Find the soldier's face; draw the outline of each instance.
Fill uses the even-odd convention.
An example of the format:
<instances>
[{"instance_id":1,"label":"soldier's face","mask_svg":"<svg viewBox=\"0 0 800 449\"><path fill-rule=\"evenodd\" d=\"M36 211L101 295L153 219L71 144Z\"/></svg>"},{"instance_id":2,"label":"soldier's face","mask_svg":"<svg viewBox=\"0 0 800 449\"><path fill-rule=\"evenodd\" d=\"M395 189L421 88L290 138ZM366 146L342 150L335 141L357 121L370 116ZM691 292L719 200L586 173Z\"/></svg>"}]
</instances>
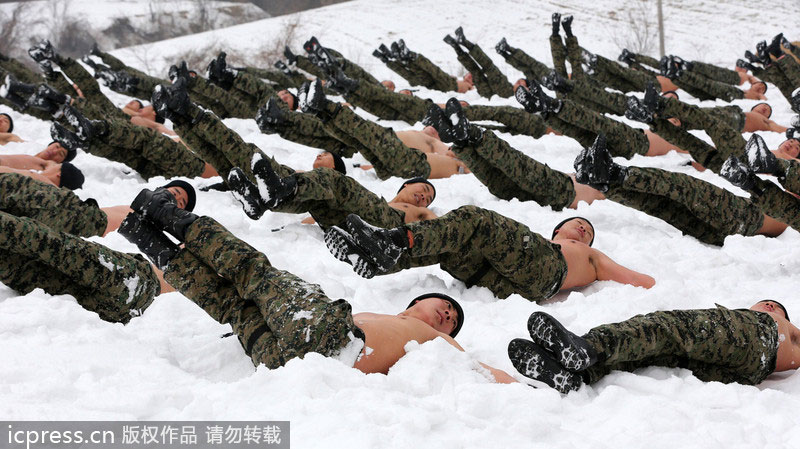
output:
<instances>
[{"instance_id":1,"label":"soldier's face","mask_svg":"<svg viewBox=\"0 0 800 449\"><path fill-rule=\"evenodd\" d=\"M141 109L141 105L138 100L133 100L126 104L126 108L131 110L134 111L138 111Z\"/></svg>"},{"instance_id":2,"label":"soldier's face","mask_svg":"<svg viewBox=\"0 0 800 449\"><path fill-rule=\"evenodd\" d=\"M798 155L800 155L800 142L796 139L788 139L782 143L777 149L790 157L794 158L798 158Z\"/></svg>"},{"instance_id":3,"label":"soldier's face","mask_svg":"<svg viewBox=\"0 0 800 449\"><path fill-rule=\"evenodd\" d=\"M394 83L390 80L385 80L380 83L386 88L391 91L394 91L396 87Z\"/></svg>"},{"instance_id":4,"label":"soldier's face","mask_svg":"<svg viewBox=\"0 0 800 449\"><path fill-rule=\"evenodd\" d=\"M171 194L175 197L177 206L182 209L185 209L188 202L188 194L184 189L179 187L174 186L167 189Z\"/></svg>"},{"instance_id":5,"label":"soldier's face","mask_svg":"<svg viewBox=\"0 0 800 449\"><path fill-rule=\"evenodd\" d=\"M457 312L449 301L439 298L427 298L417 302L403 314L417 318L426 323L438 331L449 335L455 328L459 318Z\"/></svg>"},{"instance_id":6,"label":"soldier's face","mask_svg":"<svg viewBox=\"0 0 800 449\"><path fill-rule=\"evenodd\" d=\"M769 313L777 313L785 318L786 314L782 308L774 301L767 300L765 301L761 301L751 306L750 310Z\"/></svg>"},{"instance_id":7,"label":"soldier's face","mask_svg":"<svg viewBox=\"0 0 800 449\"><path fill-rule=\"evenodd\" d=\"M440 140L440 137L437 130L432 126L427 126L421 131L424 133L439 140Z\"/></svg>"},{"instance_id":8,"label":"soldier's face","mask_svg":"<svg viewBox=\"0 0 800 449\"><path fill-rule=\"evenodd\" d=\"M752 111L760 114L768 118L771 116L772 111L771 107L767 104L765 103L760 103L753 108Z\"/></svg>"},{"instance_id":9,"label":"soldier's face","mask_svg":"<svg viewBox=\"0 0 800 449\"><path fill-rule=\"evenodd\" d=\"M11 123L9 119L6 115L2 114L0 114L0 132L5 133L9 132L10 127Z\"/></svg>"},{"instance_id":10,"label":"soldier's face","mask_svg":"<svg viewBox=\"0 0 800 449\"><path fill-rule=\"evenodd\" d=\"M294 97L292 97L291 93L286 90L280 90L277 94L282 101L288 105L289 109L294 110L295 110L296 106L294 103Z\"/></svg>"},{"instance_id":11,"label":"soldier's face","mask_svg":"<svg viewBox=\"0 0 800 449\"><path fill-rule=\"evenodd\" d=\"M594 235L594 230L592 226L584 220L579 218L575 218L563 224L556 232L556 234L553 240L568 239L579 241L588 245L592 242Z\"/></svg>"},{"instance_id":12,"label":"soldier's face","mask_svg":"<svg viewBox=\"0 0 800 449\"><path fill-rule=\"evenodd\" d=\"M333 156L328 152L324 152L317 155L317 156L313 164L314 169L322 167L333 169L335 168Z\"/></svg>"},{"instance_id":13,"label":"soldier's face","mask_svg":"<svg viewBox=\"0 0 800 449\"><path fill-rule=\"evenodd\" d=\"M156 117L156 114L154 109L153 106L147 106L145 107L144 107L139 110L137 115L146 119L153 121L155 121Z\"/></svg>"},{"instance_id":14,"label":"soldier's face","mask_svg":"<svg viewBox=\"0 0 800 449\"><path fill-rule=\"evenodd\" d=\"M408 184L403 188L398 196L405 202L421 207L428 207L431 203L434 197L434 192L430 185L419 182L418 183Z\"/></svg>"},{"instance_id":15,"label":"soldier's face","mask_svg":"<svg viewBox=\"0 0 800 449\"><path fill-rule=\"evenodd\" d=\"M49 160L59 163L64 162L67 154L67 150L58 143L53 141L47 148L36 155L38 157L42 159Z\"/></svg>"}]
</instances>

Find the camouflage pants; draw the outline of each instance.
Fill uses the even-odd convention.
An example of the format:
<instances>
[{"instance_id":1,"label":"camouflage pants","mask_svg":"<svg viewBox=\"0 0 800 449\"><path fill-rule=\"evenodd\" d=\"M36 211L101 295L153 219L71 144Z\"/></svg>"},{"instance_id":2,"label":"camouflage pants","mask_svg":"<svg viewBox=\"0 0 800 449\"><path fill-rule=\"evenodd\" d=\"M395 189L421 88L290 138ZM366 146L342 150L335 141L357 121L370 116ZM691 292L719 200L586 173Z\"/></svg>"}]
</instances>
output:
<instances>
[{"instance_id":1,"label":"camouflage pants","mask_svg":"<svg viewBox=\"0 0 800 449\"><path fill-rule=\"evenodd\" d=\"M333 116L324 123L325 128L331 135L344 142L356 141L359 145L359 151L373 166L379 178L385 180L392 176L397 176L405 178L420 177L427 178L431 169L425 154L420 151L406 147L392 129L383 127L375 123L360 117L348 108L329 103L327 107Z\"/></svg>"},{"instance_id":2,"label":"camouflage pants","mask_svg":"<svg viewBox=\"0 0 800 449\"><path fill-rule=\"evenodd\" d=\"M297 191L291 199L273 210L277 212L292 213L310 213L317 223L322 227L341 226L349 214L357 214L366 221L375 226L390 228L401 226L404 222L405 213L392 207L382 198L376 195L351 178L328 168L319 168L308 172L296 173ZM278 164L273 161L273 169Z\"/></svg>"},{"instance_id":3,"label":"camouflage pants","mask_svg":"<svg viewBox=\"0 0 800 449\"><path fill-rule=\"evenodd\" d=\"M314 78L325 79L327 75L326 75L324 71L311 62L306 56L302 55L297 55L296 61L295 63L296 67L314 76Z\"/></svg>"},{"instance_id":4,"label":"camouflage pants","mask_svg":"<svg viewBox=\"0 0 800 449\"><path fill-rule=\"evenodd\" d=\"M681 75L673 80L676 85L701 100L706 100L721 99L728 102L738 99L744 98L744 91L733 85L713 80L689 71L684 71Z\"/></svg>"},{"instance_id":5,"label":"camouflage pants","mask_svg":"<svg viewBox=\"0 0 800 449\"><path fill-rule=\"evenodd\" d=\"M795 160L775 159L784 174L778 177L778 179L783 187L788 191L796 193L800 191L800 162Z\"/></svg>"},{"instance_id":6,"label":"camouflage pants","mask_svg":"<svg viewBox=\"0 0 800 449\"><path fill-rule=\"evenodd\" d=\"M575 197L574 186L570 176L550 168L545 164L540 163L513 148L504 140L487 131L477 144L464 147L454 145L452 149L482 183L497 197L508 200L516 198L522 201L534 201L543 206L550 206L555 210L560 210L570 205Z\"/></svg>"},{"instance_id":7,"label":"camouflage pants","mask_svg":"<svg viewBox=\"0 0 800 449\"><path fill-rule=\"evenodd\" d=\"M741 107L734 105L722 106L706 108L701 108L713 117L724 122L728 126L734 130L740 132L742 132L745 126L746 116Z\"/></svg>"},{"instance_id":8,"label":"camouflage pants","mask_svg":"<svg viewBox=\"0 0 800 449\"><path fill-rule=\"evenodd\" d=\"M551 54L555 71L564 78L568 78L569 76L566 65L567 54L567 50L560 36L558 35L551 35L549 39Z\"/></svg>"},{"instance_id":9,"label":"camouflage pants","mask_svg":"<svg viewBox=\"0 0 800 449\"><path fill-rule=\"evenodd\" d=\"M264 105L270 97L274 97L278 94L274 89L260 79L255 76L245 72L239 72L234 79L232 87L226 92L231 96L235 97L240 105L238 109L228 110L231 117L247 119L255 117L257 111L260 105Z\"/></svg>"},{"instance_id":10,"label":"camouflage pants","mask_svg":"<svg viewBox=\"0 0 800 449\"><path fill-rule=\"evenodd\" d=\"M351 158L360 148L346 144L329 133L326 129L322 121L312 115L303 113L296 111L291 111L286 108L283 113L287 123L283 126L279 127L278 132L281 138L297 143L308 146L321 149L332 153L344 158Z\"/></svg>"},{"instance_id":11,"label":"camouflage pants","mask_svg":"<svg viewBox=\"0 0 800 449\"><path fill-rule=\"evenodd\" d=\"M245 72L262 79L265 79L275 84L278 89L298 88L307 80L305 76L296 71L291 71L289 75L280 70L268 69L264 69L253 67L244 67L239 69L239 72Z\"/></svg>"},{"instance_id":12,"label":"camouflage pants","mask_svg":"<svg viewBox=\"0 0 800 449\"><path fill-rule=\"evenodd\" d=\"M385 65L408 82L412 86L423 86L431 88L432 80L425 72L418 72L413 69L410 62L406 63L395 60L386 60Z\"/></svg>"},{"instance_id":13,"label":"camouflage pants","mask_svg":"<svg viewBox=\"0 0 800 449\"><path fill-rule=\"evenodd\" d=\"M777 64L774 63L764 69L758 68L753 69L753 75L762 80L774 84L781 92L786 99L790 98L795 88L793 83L789 80Z\"/></svg>"},{"instance_id":14,"label":"camouflage pants","mask_svg":"<svg viewBox=\"0 0 800 449\"><path fill-rule=\"evenodd\" d=\"M589 108L601 114L608 113L624 116L627 108L627 97L623 94L608 91L588 77L583 77L571 83L573 89L565 97L581 105Z\"/></svg>"},{"instance_id":15,"label":"camouflage pants","mask_svg":"<svg viewBox=\"0 0 800 449\"><path fill-rule=\"evenodd\" d=\"M606 194L607 198L661 219L669 223L687 235L690 235L705 243L721 246L728 235L740 234L747 236L755 235L764 223L764 213L747 198L737 196L728 191L696 178L687 175L654 168L629 167L627 177L621 186L611 186Z\"/></svg>"},{"instance_id":16,"label":"camouflage pants","mask_svg":"<svg viewBox=\"0 0 800 449\"><path fill-rule=\"evenodd\" d=\"M152 129L134 125L129 122L116 120L106 121L108 128L108 134L94 140L102 140L100 147L106 146L114 149L113 153L103 156L113 160L128 164L132 158L136 160L131 167L137 170L143 177L148 178L156 176L162 176L169 178L178 176L193 177L199 176L204 172L205 162L197 155L180 143ZM89 152L96 146L94 141L89 144Z\"/></svg>"},{"instance_id":17,"label":"camouflage pants","mask_svg":"<svg viewBox=\"0 0 800 449\"><path fill-rule=\"evenodd\" d=\"M123 71L137 78L137 81L132 92L128 92L120 91L120 93L142 99L149 100L156 85L163 84L169 84L169 81L151 76L125 64L114 56L108 53L100 52L100 57L113 71Z\"/></svg>"},{"instance_id":18,"label":"camouflage pants","mask_svg":"<svg viewBox=\"0 0 800 449\"><path fill-rule=\"evenodd\" d=\"M133 317L141 314L151 303L160 290L158 280L151 266L141 256L118 252L68 233L51 228L36 220L0 212L0 245L5 255L0 261L0 281L25 295L38 287L53 295L70 294L86 309L97 313L103 320L126 323Z\"/></svg>"},{"instance_id":19,"label":"camouflage pants","mask_svg":"<svg viewBox=\"0 0 800 449\"><path fill-rule=\"evenodd\" d=\"M660 70L660 62L658 59L642 54L638 53L633 54L636 64L637 62L640 67L642 63L643 64L657 70Z\"/></svg>"},{"instance_id":20,"label":"camouflage pants","mask_svg":"<svg viewBox=\"0 0 800 449\"><path fill-rule=\"evenodd\" d=\"M375 85L380 85L380 81L378 80L363 68L355 63L339 55L338 60L339 64L345 74L352 79L361 80L359 81L371 83Z\"/></svg>"},{"instance_id":21,"label":"camouflage pants","mask_svg":"<svg viewBox=\"0 0 800 449\"><path fill-rule=\"evenodd\" d=\"M354 324L349 303L342 299L336 301L327 298L318 285L308 283L290 273L272 267L267 257L233 235L210 217L201 217L192 224L187 233L185 247L170 263L164 277L168 282L202 308L219 323L230 323L244 349L255 365L263 364L270 368L278 368L289 360L313 352L328 356L337 356L351 341L360 339L363 347L364 335ZM355 357L347 362L356 363Z\"/></svg>"},{"instance_id":22,"label":"camouflage pants","mask_svg":"<svg viewBox=\"0 0 800 449\"><path fill-rule=\"evenodd\" d=\"M63 73L74 83L78 85L86 99L104 111L109 116L117 115L119 118L128 117L103 94L96 79L91 75L78 63L72 59L67 57L60 57L57 62ZM70 93L64 89L63 93Z\"/></svg>"},{"instance_id":23,"label":"camouflage pants","mask_svg":"<svg viewBox=\"0 0 800 449\"><path fill-rule=\"evenodd\" d=\"M507 78L494 63L489 56L485 54L481 48L476 44L468 43L469 51L469 56L479 65L481 69L480 73L482 73L488 82L493 94L505 98L509 98L514 94L512 85Z\"/></svg>"},{"instance_id":24,"label":"camouflage pants","mask_svg":"<svg viewBox=\"0 0 800 449\"><path fill-rule=\"evenodd\" d=\"M646 154L649 149L649 142L642 130L630 127L622 123L606 117L590 109L576 104L568 100L563 100L560 111L550 115L546 121L553 129L577 140L583 144L587 141L585 133L588 132L592 141L597 134L604 134L607 140L608 148L612 155L629 159L636 154ZM562 122L572 125L571 127L562 127ZM575 133L577 127L579 135Z\"/></svg>"},{"instance_id":25,"label":"camouflage pants","mask_svg":"<svg viewBox=\"0 0 800 449\"><path fill-rule=\"evenodd\" d=\"M534 114L530 114L519 108L511 106L499 106L471 105L463 108L466 118L471 121L483 121L485 120L498 122L504 125L500 130L515 135L521 134L530 136L538 139L546 133L547 127L540 115Z\"/></svg>"},{"instance_id":26,"label":"camouflage pants","mask_svg":"<svg viewBox=\"0 0 800 449\"><path fill-rule=\"evenodd\" d=\"M658 86L658 81L655 76L649 73L636 70L625 67L600 55L595 55L597 60L592 78L601 84L615 89L625 93L636 91L644 91L648 83L651 82Z\"/></svg>"},{"instance_id":27,"label":"camouflage pants","mask_svg":"<svg viewBox=\"0 0 800 449\"><path fill-rule=\"evenodd\" d=\"M18 80L24 83L31 84L38 84L44 81L42 76L17 60L13 58L3 59L0 58L0 68L14 76Z\"/></svg>"},{"instance_id":28,"label":"camouflage pants","mask_svg":"<svg viewBox=\"0 0 800 449\"><path fill-rule=\"evenodd\" d=\"M735 86L739 85L740 79L738 72L734 70L729 69L710 64L697 61L692 61L692 67L691 71L697 74L718 82Z\"/></svg>"},{"instance_id":29,"label":"camouflage pants","mask_svg":"<svg viewBox=\"0 0 800 449\"><path fill-rule=\"evenodd\" d=\"M408 63L407 69L421 80L427 80L427 83L416 83L432 89L447 92L456 92L458 87L456 78L445 72L422 54L417 53L415 57Z\"/></svg>"},{"instance_id":30,"label":"camouflage pants","mask_svg":"<svg viewBox=\"0 0 800 449\"><path fill-rule=\"evenodd\" d=\"M770 181L759 179L756 180L756 187L757 191L751 191L751 200L767 215L790 226L796 230L800 230L800 199L779 187Z\"/></svg>"},{"instance_id":31,"label":"camouflage pants","mask_svg":"<svg viewBox=\"0 0 800 449\"><path fill-rule=\"evenodd\" d=\"M414 245L409 251L411 258L437 258L441 268L469 286L476 285L489 288L497 298L504 299L515 292L533 302L551 297L559 290L567 273L567 265L560 250L560 246L531 231L527 226L492 211L472 206L463 206L439 218L405 225L412 234Z\"/></svg>"},{"instance_id":32,"label":"camouflage pants","mask_svg":"<svg viewBox=\"0 0 800 449\"><path fill-rule=\"evenodd\" d=\"M518 70L523 73L526 78L536 80L538 82L552 70L547 66L529 55L522 50L517 48L513 48L510 56L504 56L507 63Z\"/></svg>"},{"instance_id":33,"label":"camouflage pants","mask_svg":"<svg viewBox=\"0 0 800 449\"><path fill-rule=\"evenodd\" d=\"M253 111L253 106L249 104L246 100L227 91L198 75L192 78L189 82L188 92L192 101L205 107L211 110L218 116L222 118L234 117L236 113L242 114L244 111ZM244 117L247 118L252 118L254 114Z\"/></svg>"},{"instance_id":34,"label":"camouflage pants","mask_svg":"<svg viewBox=\"0 0 800 449\"><path fill-rule=\"evenodd\" d=\"M25 99L20 99L16 102L13 102L6 98L0 97L0 104L8 107L18 112L38 118L45 121L53 120L53 117L48 113L42 110L29 106L25 105ZM4 81L9 72L2 67L0 67L0 80ZM44 80L40 79L37 82L38 84ZM34 84L33 82L28 84Z\"/></svg>"},{"instance_id":35,"label":"camouflage pants","mask_svg":"<svg viewBox=\"0 0 800 449\"><path fill-rule=\"evenodd\" d=\"M424 117L427 112L429 102L417 97L392 92L380 85L361 82L356 90L346 96L347 101L384 120L401 120L413 125Z\"/></svg>"},{"instance_id":36,"label":"camouflage pants","mask_svg":"<svg viewBox=\"0 0 800 449\"><path fill-rule=\"evenodd\" d=\"M779 68L792 87L796 89L796 88L800 87L800 63L790 56L786 55L778 59L774 62Z\"/></svg>"},{"instance_id":37,"label":"camouflage pants","mask_svg":"<svg viewBox=\"0 0 800 449\"><path fill-rule=\"evenodd\" d=\"M490 98L495 94L490 83L479 64L466 52L459 47L455 50L456 52L457 59L461 64L472 76L474 86L479 95L486 98Z\"/></svg>"},{"instance_id":38,"label":"camouflage pants","mask_svg":"<svg viewBox=\"0 0 800 449\"><path fill-rule=\"evenodd\" d=\"M630 371L649 366L679 367L689 369L699 380L752 385L758 384L774 371L779 343L777 325L770 315L743 309L731 310L719 307L715 309L662 311L636 316L619 323L602 325L592 329L584 336L598 351L601 361L582 372L588 384L596 382L613 370Z\"/></svg>"},{"instance_id":39,"label":"camouflage pants","mask_svg":"<svg viewBox=\"0 0 800 449\"><path fill-rule=\"evenodd\" d=\"M102 235L107 227L107 217L94 200L81 201L72 191L65 188L59 188L16 173L2 173L0 177L0 210L15 216L32 218L53 229L83 237Z\"/></svg>"}]
</instances>

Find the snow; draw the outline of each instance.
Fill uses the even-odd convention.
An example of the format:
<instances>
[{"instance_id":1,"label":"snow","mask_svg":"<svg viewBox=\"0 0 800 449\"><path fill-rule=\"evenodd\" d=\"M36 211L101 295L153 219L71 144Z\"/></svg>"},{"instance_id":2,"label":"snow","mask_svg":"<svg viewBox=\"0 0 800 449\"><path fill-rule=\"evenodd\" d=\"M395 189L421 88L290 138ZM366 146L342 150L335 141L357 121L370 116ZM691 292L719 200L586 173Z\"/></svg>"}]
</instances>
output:
<instances>
[{"instance_id":1,"label":"snow","mask_svg":"<svg viewBox=\"0 0 800 449\"><path fill-rule=\"evenodd\" d=\"M231 329L216 322L179 293L161 294L144 314L126 325L106 323L65 295L52 296L38 290L24 296L0 285L0 415L4 419L291 420L294 447L406 448L411 447L495 447L800 448L796 412L800 406L800 375L794 372L776 374L757 387L701 382L687 370L652 367L633 373L616 373L565 397L550 389L492 383L476 360L517 375L506 355L508 341L525 336L528 314L543 309L575 332L656 310L708 308L717 303L733 308L746 307L763 298L778 299L797 315L796 263L800 258L800 234L790 229L778 238L731 236L721 248L704 245L657 219L606 200L560 212L528 202L498 200L471 175L432 181L439 193L432 207L439 216L466 203L488 208L520 221L548 237L554 225L572 214L588 217L598 230L594 246L627 267L652 275L658 283L650 290L605 281L559 294L542 306L515 295L498 301L487 288L465 286L437 267L425 267L367 280L328 253L319 227L299 224L303 216L267 212L259 221L250 221L229 192L198 192L196 214L209 215L269 257L273 265L319 285L332 298L347 298L355 312L398 313L418 294L437 290L460 299L467 320L457 340L468 352L460 353L442 340L406 346L408 353L385 375L365 375L336 360L313 354L274 370L253 367L236 338L219 338ZM479 43L512 81L521 75L492 51L501 36L549 65L550 13L576 14L573 29L584 47L610 58L620 54L612 36L621 32L626 2L537 2L533 4L496 0L490 7L478 0L408 1L358 0L300 13L298 41L314 35L381 78L392 78L400 89L408 86L370 54L378 44L401 38L452 74L463 74L452 50L440 39L462 24L467 38ZM794 32L800 23L796 0L775 0L768 9L754 2L665 1L667 51L685 57L729 66L749 48L781 31ZM146 51L159 75L186 49L214 43L248 53L272 42L295 16L286 16L114 52L131 64ZM141 189L164 185L162 177L146 182L123 166L81 152L74 162L85 171L86 183L78 196L95 198L102 207L129 203ZM260 133L254 120L228 119L224 123L283 163L301 170L309 170L317 151ZM559 170L570 172L580 146L571 139L549 135L539 139L501 134L513 147ZM7 144L1 152L35 154L49 142L49 124L12 112L19 135L30 142ZM742 195L746 194L710 172L699 173L681 165L688 157L672 153L660 158L637 157L625 164L657 167L690 174ZM392 199L401 180L379 181L374 172L350 168L350 175L376 193ZM768 94L776 122L787 125L792 114L777 88L771 85ZM119 251L136 252L136 248L116 233L89 239ZM472 103L516 105L514 99L481 99L474 91L457 96ZM784 139L777 133L760 133L772 149ZM417 93L443 103L449 95L422 89ZM128 99L109 91L110 98L121 106ZM734 103L749 109L755 102L742 99ZM397 129L409 128L401 122L382 122ZM194 179L197 187L219 181ZM347 162L366 163L360 155Z\"/></svg>"}]
</instances>

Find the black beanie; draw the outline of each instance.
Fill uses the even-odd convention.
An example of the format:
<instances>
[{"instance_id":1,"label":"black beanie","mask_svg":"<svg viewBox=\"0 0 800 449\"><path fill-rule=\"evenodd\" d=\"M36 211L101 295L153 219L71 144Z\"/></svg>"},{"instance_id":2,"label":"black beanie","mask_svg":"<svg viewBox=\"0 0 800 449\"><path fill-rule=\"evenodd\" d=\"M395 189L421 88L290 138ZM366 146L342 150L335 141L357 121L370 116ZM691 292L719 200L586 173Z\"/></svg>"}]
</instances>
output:
<instances>
[{"instance_id":1,"label":"black beanie","mask_svg":"<svg viewBox=\"0 0 800 449\"><path fill-rule=\"evenodd\" d=\"M675 99L678 100L680 99L678 93L674 90L668 90L670 91L663 92L661 95L662 97L668 95L666 94L671 94L675 95Z\"/></svg>"},{"instance_id":2,"label":"black beanie","mask_svg":"<svg viewBox=\"0 0 800 449\"><path fill-rule=\"evenodd\" d=\"M181 180L173 180L160 188L167 189L173 187L177 187L181 188L186 191L188 199L187 200L187 204L185 210L189 212L193 211L196 204L196 193L193 187L188 182Z\"/></svg>"},{"instance_id":3,"label":"black beanie","mask_svg":"<svg viewBox=\"0 0 800 449\"><path fill-rule=\"evenodd\" d=\"M297 110L299 106L299 100L297 96L291 92L287 91L291 96L293 99L294 104L293 108L290 109L294 110Z\"/></svg>"},{"instance_id":4,"label":"black beanie","mask_svg":"<svg viewBox=\"0 0 800 449\"><path fill-rule=\"evenodd\" d=\"M589 246L592 246L596 235L594 226L589 220L583 217L578 216L574 216L563 220L554 227L552 235L551 240L556 236L558 230L567 222L574 219L581 219L587 222L592 228L593 234L592 239L589 244Z\"/></svg>"},{"instance_id":5,"label":"black beanie","mask_svg":"<svg viewBox=\"0 0 800 449\"><path fill-rule=\"evenodd\" d=\"M341 157L333 153L330 153L333 159L334 163L334 169L344 175L346 175L346 167Z\"/></svg>"},{"instance_id":6,"label":"black beanie","mask_svg":"<svg viewBox=\"0 0 800 449\"><path fill-rule=\"evenodd\" d=\"M61 174L59 187L65 187L71 190L73 190L81 188L84 182L84 176L78 168L69 162L65 162L61 164Z\"/></svg>"},{"instance_id":7,"label":"black beanie","mask_svg":"<svg viewBox=\"0 0 800 449\"><path fill-rule=\"evenodd\" d=\"M430 203L432 203L436 196L436 190L434 186L427 179L420 177L416 177L405 181L398 190L398 193L406 186L410 184L420 183L424 183L430 185L433 190L433 196Z\"/></svg>"},{"instance_id":8,"label":"black beanie","mask_svg":"<svg viewBox=\"0 0 800 449\"><path fill-rule=\"evenodd\" d=\"M450 302L450 303L456 311L458 315L458 320L454 329L449 335L454 338L456 337L463 325L464 321L464 313L462 308L458 302L453 298L445 294L439 293L427 293L414 298L408 305L406 311L418 302L418 301L429 298L440 298Z\"/></svg>"},{"instance_id":9,"label":"black beanie","mask_svg":"<svg viewBox=\"0 0 800 449\"><path fill-rule=\"evenodd\" d=\"M5 113L0 113L0 115L3 115L7 117L9 121L9 130L8 128L7 132L10 133L12 132L14 128L14 124L13 119L9 114Z\"/></svg>"}]
</instances>

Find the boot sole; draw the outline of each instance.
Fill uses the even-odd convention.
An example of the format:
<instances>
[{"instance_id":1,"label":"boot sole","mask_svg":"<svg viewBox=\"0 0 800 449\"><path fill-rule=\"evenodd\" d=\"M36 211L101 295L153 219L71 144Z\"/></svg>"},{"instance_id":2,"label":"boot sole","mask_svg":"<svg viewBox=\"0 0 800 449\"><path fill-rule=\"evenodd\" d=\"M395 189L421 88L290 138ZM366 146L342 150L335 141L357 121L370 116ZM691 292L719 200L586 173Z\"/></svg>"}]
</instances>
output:
<instances>
[{"instance_id":1,"label":"boot sole","mask_svg":"<svg viewBox=\"0 0 800 449\"><path fill-rule=\"evenodd\" d=\"M341 261L353 266L354 271L362 277L369 279L375 276L376 271L361 253L355 241L342 229L335 226L326 231L324 238L327 247L332 255Z\"/></svg>"},{"instance_id":2,"label":"boot sole","mask_svg":"<svg viewBox=\"0 0 800 449\"><path fill-rule=\"evenodd\" d=\"M508 356L517 371L529 378L539 381L564 394L574 391L579 389L583 383L580 376L563 368L542 348L533 342L522 339L513 339L508 346Z\"/></svg>"},{"instance_id":3,"label":"boot sole","mask_svg":"<svg viewBox=\"0 0 800 449\"><path fill-rule=\"evenodd\" d=\"M596 351L582 338L569 331L551 316L543 312L535 312L530 316L527 324L529 332L533 341L552 353L561 366L571 371L581 371L596 363L597 359Z\"/></svg>"}]
</instances>

